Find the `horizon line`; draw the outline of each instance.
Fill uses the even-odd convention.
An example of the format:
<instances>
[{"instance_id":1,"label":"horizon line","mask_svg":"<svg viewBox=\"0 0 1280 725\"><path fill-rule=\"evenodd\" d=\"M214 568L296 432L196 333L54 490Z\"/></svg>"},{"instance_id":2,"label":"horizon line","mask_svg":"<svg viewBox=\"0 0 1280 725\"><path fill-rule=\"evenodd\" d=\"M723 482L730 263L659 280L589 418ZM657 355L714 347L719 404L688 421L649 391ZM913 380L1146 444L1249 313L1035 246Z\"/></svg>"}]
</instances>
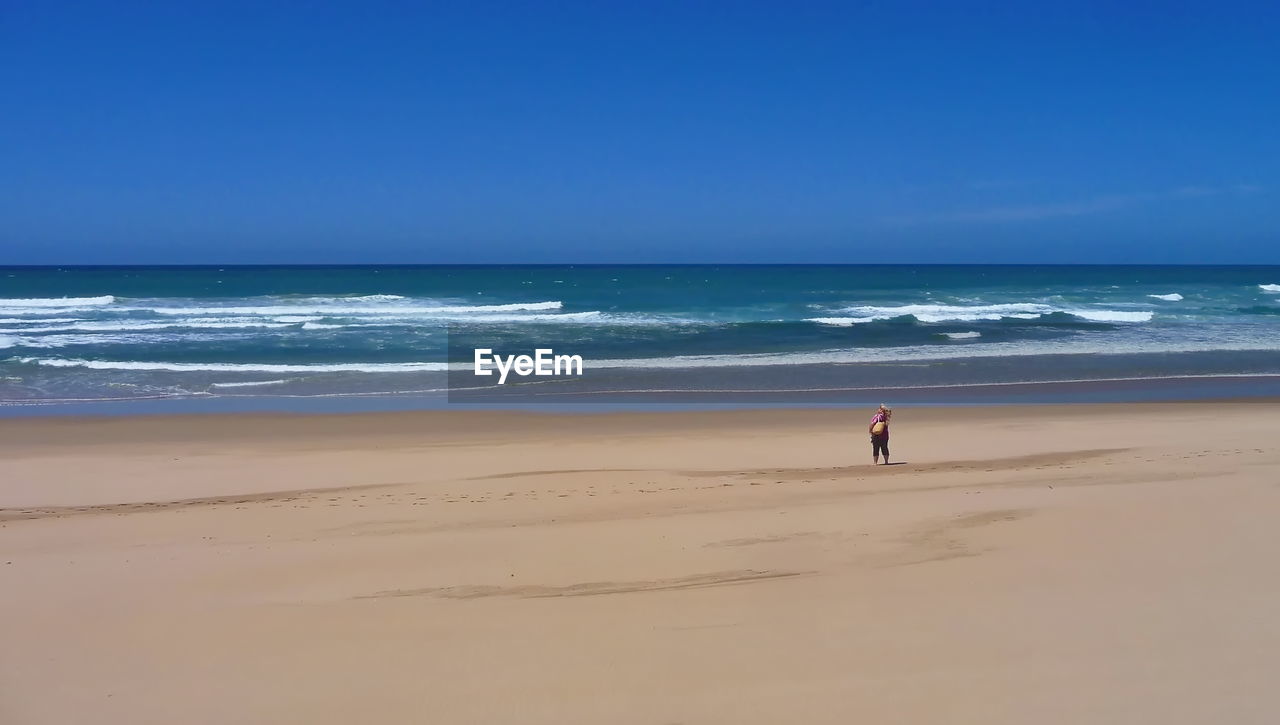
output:
<instances>
[{"instance_id":1,"label":"horizon line","mask_svg":"<svg viewBox=\"0 0 1280 725\"><path fill-rule=\"evenodd\" d=\"M1170 262L1151 263L1135 262L1102 263L1096 262L893 262L871 263L837 262L509 262L429 262L395 263L364 262L356 263L298 263L276 262L254 263L202 263L109 263L17 264L0 264L0 268L5 270L78 268L82 269L139 268L205 269L246 268L403 268L452 267L1280 267L1280 262L1263 263L1255 262L1224 263Z\"/></svg>"}]
</instances>

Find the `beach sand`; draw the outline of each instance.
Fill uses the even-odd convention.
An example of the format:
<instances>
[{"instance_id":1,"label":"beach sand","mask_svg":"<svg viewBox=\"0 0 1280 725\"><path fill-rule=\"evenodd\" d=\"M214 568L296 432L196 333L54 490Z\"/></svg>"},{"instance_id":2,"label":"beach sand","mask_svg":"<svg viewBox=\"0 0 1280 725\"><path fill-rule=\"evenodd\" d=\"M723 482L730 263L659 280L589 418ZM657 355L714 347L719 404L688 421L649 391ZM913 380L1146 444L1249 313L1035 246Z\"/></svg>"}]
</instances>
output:
<instances>
[{"instance_id":1,"label":"beach sand","mask_svg":"<svg viewBox=\"0 0 1280 725\"><path fill-rule=\"evenodd\" d=\"M1140 723L1280 723L1280 525L1280 403L1240 403L897 410L893 423L894 466L872 468L865 429L872 410L627 413L571 416L480 412L313 416L245 415L87 420L33 419L0 421L0 723L48 723Z\"/></svg>"}]
</instances>

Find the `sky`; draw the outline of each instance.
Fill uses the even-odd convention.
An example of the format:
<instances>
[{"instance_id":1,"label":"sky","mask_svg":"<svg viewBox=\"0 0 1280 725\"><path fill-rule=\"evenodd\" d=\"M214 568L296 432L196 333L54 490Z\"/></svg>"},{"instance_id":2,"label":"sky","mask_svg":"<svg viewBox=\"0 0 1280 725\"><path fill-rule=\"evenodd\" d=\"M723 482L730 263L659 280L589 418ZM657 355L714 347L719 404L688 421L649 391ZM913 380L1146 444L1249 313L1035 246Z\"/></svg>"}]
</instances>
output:
<instances>
[{"instance_id":1,"label":"sky","mask_svg":"<svg viewBox=\"0 0 1280 725\"><path fill-rule=\"evenodd\" d=\"M1280 6L1274 3L686 2L95 2L0 0L0 264L469 263L1280 263Z\"/></svg>"}]
</instances>

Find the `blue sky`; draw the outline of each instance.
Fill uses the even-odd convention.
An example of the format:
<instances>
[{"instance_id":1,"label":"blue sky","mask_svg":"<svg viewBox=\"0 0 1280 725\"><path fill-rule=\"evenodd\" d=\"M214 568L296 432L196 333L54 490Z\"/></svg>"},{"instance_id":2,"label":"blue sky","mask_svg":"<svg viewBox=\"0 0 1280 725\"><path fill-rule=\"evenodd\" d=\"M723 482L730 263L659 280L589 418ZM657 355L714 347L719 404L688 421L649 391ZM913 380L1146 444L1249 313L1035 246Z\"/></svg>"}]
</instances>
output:
<instances>
[{"instance_id":1,"label":"blue sky","mask_svg":"<svg viewBox=\"0 0 1280 725\"><path fill-rule=\"evenodd\" d=\"M748 2L92 3L0 0L0 263L929 262L1280 263L1280 11L1275 3L756 3Z\"/></svg>"}]
</instances>

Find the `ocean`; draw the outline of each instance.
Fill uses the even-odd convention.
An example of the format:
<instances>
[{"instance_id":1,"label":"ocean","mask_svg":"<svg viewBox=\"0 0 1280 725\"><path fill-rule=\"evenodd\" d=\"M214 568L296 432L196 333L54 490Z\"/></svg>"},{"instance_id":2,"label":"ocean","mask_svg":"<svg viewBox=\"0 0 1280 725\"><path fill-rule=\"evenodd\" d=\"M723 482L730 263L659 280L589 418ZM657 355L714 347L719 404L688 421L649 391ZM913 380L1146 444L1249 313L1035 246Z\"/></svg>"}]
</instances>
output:
<instances>
[{"instance_id":1,"label":"ocean","mask_svg":"<svg viewBox=\"0 0 1280 725\"><path fill-rule=\"evenodd\" d=\"M820 404L892 398L911 402L992 402L1148 399L1280 395L1280 267L1172 266L684 266L40 267L0 268L0 405L6 412L263 409L362 409L430 407L454 404ZM530 352L541 346L583 356L587 374L575 380L542 380L499 387L477 383L469 368L474 347Z\"/></svg>"}]
</instances>

